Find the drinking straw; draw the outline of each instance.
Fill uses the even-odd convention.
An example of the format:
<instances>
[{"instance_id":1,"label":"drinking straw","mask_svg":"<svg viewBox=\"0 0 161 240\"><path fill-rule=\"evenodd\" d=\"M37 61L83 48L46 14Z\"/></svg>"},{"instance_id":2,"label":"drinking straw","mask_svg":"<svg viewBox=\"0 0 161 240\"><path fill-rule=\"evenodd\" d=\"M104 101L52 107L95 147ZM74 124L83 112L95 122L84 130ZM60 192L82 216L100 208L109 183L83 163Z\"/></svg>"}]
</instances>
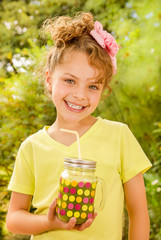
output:
<instances>
[{"instance_id":1,"label":"drinking straw","mask_svg":"<svg viewBox=\"0 0 161 240\"><path fill-rule=\"evenodd\" d=\"M78 153L79 159L81 159L81 155L80 146L79 136L78 132L70 130L60 128L62 129L59 130L70 133L77 135L76 136L78 148Z\"/></svg>"}]
</instances>

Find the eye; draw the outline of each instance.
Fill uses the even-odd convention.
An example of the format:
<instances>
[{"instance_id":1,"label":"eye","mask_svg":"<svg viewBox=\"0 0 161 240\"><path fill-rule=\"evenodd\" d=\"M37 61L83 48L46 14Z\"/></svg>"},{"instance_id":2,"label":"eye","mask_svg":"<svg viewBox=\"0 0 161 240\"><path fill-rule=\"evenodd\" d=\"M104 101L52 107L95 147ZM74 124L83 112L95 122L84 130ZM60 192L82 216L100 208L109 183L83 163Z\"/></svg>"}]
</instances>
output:
<instances>
[{"instance_id":1,"label":"eye","mask_svg":"<svg viewBox=\"0 0 161 240\"><path fill-rule=\"evenodd\" d=\"M67 79L64 81L70 84L74 84L74 80L71 79Z\"/></svg>"},{"instance_id":2,"label":"eye","mask_svg":"<svg viewBox=\"0 0 161 240\"><path fill-rule=\"evenodd\" d=\"M99 89L97 85L90 85L89 88L93 90L98 90Z\"/></svg>"}]
</instances>

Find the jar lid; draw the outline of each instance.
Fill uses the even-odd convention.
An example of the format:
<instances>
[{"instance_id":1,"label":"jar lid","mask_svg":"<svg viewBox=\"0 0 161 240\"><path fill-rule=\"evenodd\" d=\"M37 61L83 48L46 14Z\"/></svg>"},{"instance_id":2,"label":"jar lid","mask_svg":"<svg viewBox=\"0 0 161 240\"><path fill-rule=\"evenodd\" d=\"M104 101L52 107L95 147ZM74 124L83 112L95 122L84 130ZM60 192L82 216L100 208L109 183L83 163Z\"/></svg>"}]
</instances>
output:
<instances>
[{"instance_id":1,"label":"jar lid","mask_svg":"<svg viewBox=\"0 0 161 240\"><path fill-rule=\"evenodd\" d=\"M64 166L71 167L86 169L88 169L95 170L96 166L96 162L91 160L81 159L71 158L65 157L64 160Z\"/></svg>"}]
</instances>

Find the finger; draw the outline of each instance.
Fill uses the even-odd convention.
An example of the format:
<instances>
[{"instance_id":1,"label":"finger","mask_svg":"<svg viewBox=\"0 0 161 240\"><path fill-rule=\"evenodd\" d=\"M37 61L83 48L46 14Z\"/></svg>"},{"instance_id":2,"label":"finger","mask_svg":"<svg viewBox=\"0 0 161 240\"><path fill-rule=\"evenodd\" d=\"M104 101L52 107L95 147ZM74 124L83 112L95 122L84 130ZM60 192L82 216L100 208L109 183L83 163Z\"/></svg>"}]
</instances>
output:
<instances>
[{"instance_id":1,"label":"finger","mask_svg":"<svg viewBox=\"0 0 161 240\"><path fill-rule=\"evenodd\" d=\"M74 217L72 217L68 223L67 223L65 228L68 230L69 230L73 229L76 223L76 218Z\"/></svg>"},{"instance_id":2,"label":"finger","mask_svg":"<svg viewBox=\"0 0 161 240\"><path fill-rule=\"evenodd\" d=\"M51 210L55 212L57 202L57 198L55 198L51 204L50 207Z\"/></svg>"},{"instance_id":3,"label":"finger","mask_svg":"<svg viewBox=\"0 0 161 240\"><path fill-rule=\"evenodd\" d=\"M57 200L57 198L55 198L49 207L48 215L48 219L51 220L53 220L55 212Z\"/></svg>"},{"instance_id":4,"label":"finger","mask_svg":"<svg viewBox=\"0 0 161 240\"><path fill-rule=\"evenodd\" d=\"M98 213L95 212L92 217L94 220L98 214Z\"/></svg>"},{"instance_id":5,"label":"finger","mask_svg":"<svg viewBox=\"0 0 161 240\"><path fill-rule=\"evenodd\" d=\"M92 224L93 220L91 217L90 219L89 219L84 223L80 225L77 225L76 228L78 231L82 231L87 228Z\"/></svg>"},{"instance_id":6,"label":"finger","mask_svg":"<svg viewBox=\"0 0 161 240\"><path fill-rule=\"evenodd\" d=\"M84 223L80 225L77 225L73 228L80 231L82 231L86 228L91 226L89 225L91 225L98 214L96 213L94 213L92 217L93 218L90 218Z\"/></svg>"}]
</instances>

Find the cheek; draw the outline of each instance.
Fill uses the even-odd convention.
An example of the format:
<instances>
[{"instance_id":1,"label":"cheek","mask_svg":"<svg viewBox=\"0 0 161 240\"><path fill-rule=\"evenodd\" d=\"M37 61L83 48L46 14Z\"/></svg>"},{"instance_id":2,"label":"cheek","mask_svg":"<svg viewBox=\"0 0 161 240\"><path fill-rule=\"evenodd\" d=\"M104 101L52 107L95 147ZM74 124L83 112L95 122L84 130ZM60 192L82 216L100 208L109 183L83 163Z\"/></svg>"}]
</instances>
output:
<instances>
[{"instance_id":1,"label":"cheek","mask_svg":"<svg viewBox=\"0 0 161 240\"><path fill-rule=\"evenodd\" d=\"M95 96L97 95L93 96L90 102L90 106L91 112L94 112L98 106L100 98L100 95Z\"/></svg>"},{"instance_id":2,"label":"cheek","mask_svg":"<svg viewBox=\"0 0 161 240\"><path fill-rule=\"evenodd\" d=\"M52 88L52 100L54 104L54 105L58 105L56 103L59 101L60 97L58 93L59 93L59 90L57 88L53 87Z\"/></svg>"},{"instance_id":3,"label":"cheek","mask_svg":"<svg viewBox=\"0 0 161 240\"><path fill-rule=\"evenodd\" d=\"M65 97L67 93L66 89L64 88L63 87L63 86L56 85L58 86L53 86L52 91L52 96L53 100L57 101L62 99L65 98Z\"/></svg>"},{"instance_id":4,"label":"cheek","mask_svg":"<svg viewBox=\"0 0 161 240\"><path fill-rule=\"evenodd\" d=\"M101 94L98 94L93 96L92 95L91 102L92 103L95 105L98 105L99 102L101 97Z\"/></svg>"}]
</instances>

